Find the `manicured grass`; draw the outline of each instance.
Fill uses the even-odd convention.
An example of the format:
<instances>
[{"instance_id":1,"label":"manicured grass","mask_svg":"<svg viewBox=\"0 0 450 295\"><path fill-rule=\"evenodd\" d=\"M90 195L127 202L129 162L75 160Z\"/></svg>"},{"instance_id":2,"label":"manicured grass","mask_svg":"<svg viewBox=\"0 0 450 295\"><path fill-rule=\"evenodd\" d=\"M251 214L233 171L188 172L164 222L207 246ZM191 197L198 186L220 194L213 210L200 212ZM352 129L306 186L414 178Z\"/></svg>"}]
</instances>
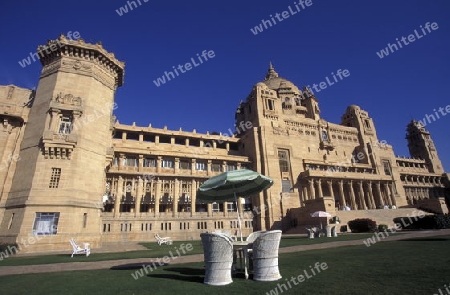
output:
<instances>
[{"instance_id":1,"label":"manicured grass","mask_svg":"<svg viewBox=\"0 0 450 295\"><path fill-rule=\"evenodd\" d=\"M155 243L148 243L146 245L149 250L132 251L126 252L104 253L95 253L95 249L91 250L91 254L88 258L84 255L76 255L71 259L71 250L66 251L68 254L47 255L37 256L31 256L13 257L7 258L0 262L0 267L3 266L29 265L62 263L69 262L87 262L111 260L141 258L150 258L163 257L168 254L171 250L174 256L178 255L175 249L179 248L181 244L185 244L189 243L192 244L192 251L186 251L186 255L197 254L203 253L202 245L200 241L178 241L180 242L175 242L171 245L163 245L159 246ZM180 254L184 255L181 251Z\"/></svg>"},{"instance_id":2,"label":"manicured grass","mask_svg":"<svg viewBox=\"0 0 450 295\"><path fill-rule=\"evenodd\" d=\"M204 263L194 263L163 266L136 280L131 275L140 270L138 266L117 266L118 269L18 275L0 277L1 294L156 294L266 294L276 288L280 295L280 287L284 290L282 294L439 294L438 289L442 288L445 295L444 284L448 284L448 266L450 262L450 235L379 243L368 247L361 245L293 253L280 254L279 266L283 279L273 282L259 282L244 279L242 275L235 277L230 285L218 287L203 285ZM310 269L316 262L327 263L327 269L313 275ZM291 289L286 281L305 273L311 277L296 285L290 280ZM287 291L279 284L286 284Z\"/></svg>"},{"instance_id":3,"label":"manicured grass","mask_svg":"<svg viewBox=\"0 0 450 295\"><path fill-rule=\"evenodd\" d=\"M295 236L283 237L280 242L280 247L285 247L301 245L306 245L319 244L340 241L348 241L353 240L366 239L373 236L375 233L360 234L356 234L348 233L350 234L345 234L330 238L324 237L310 239L306 237L299 237ZM396 233L394 234L389 234L389 236L400 235Z\"/></svg>"},{"instance_id":4,"label":"manicured grass","mask_svg":"<svg viewBox=\"0 0 450 295\"><path fill-rule=\"evenodd\" d=\"M170 250L174 256L177 256L176 249L179 249L181 244L192 244L192 251L186 251L186 255L199 254L203 253L202 245L200 241L176 241L171 245L163 245L159 246L155 243L141 243L150 250L133 251L114 253L95 253L95 249L91 251L91 255L87 257L84 255L77 255L72 258L70 256L71 251L67 251L68 254L33 256L12 257L6 258L0 261L0 266L32 265L61 263L70 262L87 262L111 260L141 258L160 258L169 255ZM372 236L374 234L345 234L334 238L320 237L322 238L309 239L304 236L283 237L280 243L280 247L286 247L300 245L306 245L324 243L338 241L342 241L364 239ZM184 255L180 250L179 253Z\"/></svg>"}]
</instances>

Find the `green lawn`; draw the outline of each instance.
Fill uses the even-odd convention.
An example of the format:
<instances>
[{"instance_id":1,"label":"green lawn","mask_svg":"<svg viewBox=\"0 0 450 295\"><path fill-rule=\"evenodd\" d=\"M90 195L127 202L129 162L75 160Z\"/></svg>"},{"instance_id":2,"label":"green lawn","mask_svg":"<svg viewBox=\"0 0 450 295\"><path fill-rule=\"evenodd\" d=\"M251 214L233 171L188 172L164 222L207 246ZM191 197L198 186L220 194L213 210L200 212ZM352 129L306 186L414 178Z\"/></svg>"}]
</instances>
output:
<instances>
[{"instance_id":1,"label":"green lawn","mask_svg":"<svg viewBox=\"0 0 450 295\"><path fill-rule=\"evenodd\" d=\"M172 250L173 256L177 256L176 249L179 249L181 244L192 243L192 251L186 251L187 255L204 253L200 241L176 241L171 245L164 245L158 246L156 242L148 243L141 243L150 250L135 251L115 253L95 253L95 249L91 250L91 255L87 257L83 255L77 255L73 258L69 257L71 253L68 249L67 254L18 257L9 257L0 262L0 267L3 266L29 265L62 263L67 262L86 262L112 260L122 259L145 258L161 258L170 253L168 252ZM299 245L306 245L339 241L363 239L371 236L374 234L346 234L333 238L327 238L325 237L313 239L309 239L304 236L287 237L283 237L280 243L280 247L285 247Z\"/></svg>"},{"instance_id":2,"label":"green lawn","mask_svg":"<svg viewBox=\"0 0 450 295\"><path fill-rule=\"evenodd\" d=\"M18 275L0 277L1 294L166 294L225 294L265 294L276 288L285 288L277 285L283 283L289 288L286 280L306 272L312 277L297 285L291 282L291 288L281 294L429 294L439 294L439 288L445 293L444 285L449 283L448 273L450 260L450 236L443 236L378 243L369 247L363 245L342 247L294 253L280 254L279 266L283 279L275 282L256 282L252 280L245 280L242 275L234 278L232 284L220 287L207 286L203 284L204 263L194 263L163 266L136 280L131 275L140 270L139 266L117 265L118 269ZM317 262L326 263L328 268L313 276L309 268Z\"/></svg>"}]
</instances>

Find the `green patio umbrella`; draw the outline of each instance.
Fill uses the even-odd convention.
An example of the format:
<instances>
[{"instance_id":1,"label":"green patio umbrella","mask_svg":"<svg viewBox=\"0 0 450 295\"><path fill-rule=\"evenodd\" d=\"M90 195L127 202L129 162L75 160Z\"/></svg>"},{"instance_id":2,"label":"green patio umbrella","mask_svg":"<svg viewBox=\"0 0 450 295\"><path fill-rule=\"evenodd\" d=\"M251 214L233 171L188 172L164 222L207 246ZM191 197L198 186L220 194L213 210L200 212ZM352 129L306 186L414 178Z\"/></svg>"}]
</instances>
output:
<instances>
[{"instance_id":1,"label":"green patio umbrella","mask_svg":"<svg viewBox=\"0 0 450 295\"><path fill-rule=\"evenodd\" d=\"M238 170L230 171L222 173L209 179L199 187L196 198L209 203L218 202L235 201L237 207L237 196L246 197L254 195L272 186L274 180L257 172L247 169L240 169ZM242 237L241 224L239 210L238 211L238 225L242 242Z\"/></svg>"}]
</instances>

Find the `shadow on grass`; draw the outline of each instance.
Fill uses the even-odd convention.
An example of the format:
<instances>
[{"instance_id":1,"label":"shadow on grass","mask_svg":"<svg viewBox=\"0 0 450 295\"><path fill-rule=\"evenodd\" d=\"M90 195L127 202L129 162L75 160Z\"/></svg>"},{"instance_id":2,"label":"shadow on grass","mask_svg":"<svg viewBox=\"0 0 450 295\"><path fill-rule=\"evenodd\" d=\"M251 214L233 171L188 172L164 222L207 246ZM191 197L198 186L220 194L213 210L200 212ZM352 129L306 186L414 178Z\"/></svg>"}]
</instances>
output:
<instances>
[{"instance_id":1,"label":"shadow on grass","mask_svg":"<svg viewBox=\"0 0 450 295\"><path fill-rule=\"evenodd\" d=\"M204 277L202 276L191 276L172 274L149 274L148 277L160 278L164 279L168 279L180 281L184 281L198 283L203 284Z\"/></svg>"},{"instance_id":2,"label":"shadow on grass","mask_svg":"<svg viewBox=\"0 0 450 295\"><path fill-rule=\"evenodd\" d=\"M171 268L167 268L163 269L166 271L177 272L180 274L185 275L202 275L202 277L205 273L205 269L203 268L197 268L179 267L175 267Z\"/></svg>"},{"instance_id":3,"label":"shadow on grass","mask_svg":"<svg viewBox=\"0 0 450 295\"><path fill-rule=\"evenodd\" d=\"M448 238L431 237L425 237L423 238L413 238L398 240L401 241L432 241L430 242L437 241L450 241L450 239Z\"/></svg>"},{"instance_id":4,"label":"shadow on grass","mask_svg":"<svg viewBox=\"0 0 450 295\"><path fill-rule=\"evenodd\" d=\"M114 270L128 270L139 269L145 267L153 268L153 269L164 266L166 266L169 264L164 264L160 266L158 263L154 262L143 262L139 263L134 263L119 265L114 266L109 269Z\"/></svg>"}]
</instances>

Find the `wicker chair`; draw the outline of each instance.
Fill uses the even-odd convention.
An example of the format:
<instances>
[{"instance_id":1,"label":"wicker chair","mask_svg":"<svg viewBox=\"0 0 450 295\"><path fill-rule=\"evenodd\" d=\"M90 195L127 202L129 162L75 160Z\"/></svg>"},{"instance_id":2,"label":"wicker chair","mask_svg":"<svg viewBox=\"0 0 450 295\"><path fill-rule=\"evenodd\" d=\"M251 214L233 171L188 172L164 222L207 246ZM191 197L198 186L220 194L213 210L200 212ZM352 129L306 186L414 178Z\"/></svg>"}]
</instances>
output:
<instances>
[{"instance_id":1,"label":"wicker chair","mask_svg":"<svg viewBox=\"0 0 450 295\"><path fill-rule=\"evenodd\" d=\"M252 243L263 233L267 232L265 231L256 231L251 233L250 233L248 237L246 239L247 242Z\"/></svg>"},{"instance_id":2,"label":"wicker chair","mask_svg":"<svg viewBox=\"0 0 450 295\"><path fill-rule=\"evenodd\" d=\"M237 239L236 235L232 235L231 230L217 230L213 232L216 233L224 235L230 238L233 242L237 241Z\"/></svg>"},{"instance_id":3,"label":"wicker chair","mask_svg":"<svg viewBox=\"0 0 450 295\"><path fill-rule=\"evenodd\" d=\"M205 274L204 283L208 285L218 286L232 283L231 270L233 262L233 247L232 240L225 235L216 233L201 233L201 238L204 252Z\"/></svg>"},{"instance_id":4,"label":"wicker chair","mask_svg":"<svg viewBox=\"0 0 450 295\"><path fill-rule=\"evenodd\" d=\"M268 231L263 233L254 241L253 246L253 279L257 281L274 281L282 278L281 277L278 266L278 252L282 231L278 230Z\"/></svg>"}]
</instances>

